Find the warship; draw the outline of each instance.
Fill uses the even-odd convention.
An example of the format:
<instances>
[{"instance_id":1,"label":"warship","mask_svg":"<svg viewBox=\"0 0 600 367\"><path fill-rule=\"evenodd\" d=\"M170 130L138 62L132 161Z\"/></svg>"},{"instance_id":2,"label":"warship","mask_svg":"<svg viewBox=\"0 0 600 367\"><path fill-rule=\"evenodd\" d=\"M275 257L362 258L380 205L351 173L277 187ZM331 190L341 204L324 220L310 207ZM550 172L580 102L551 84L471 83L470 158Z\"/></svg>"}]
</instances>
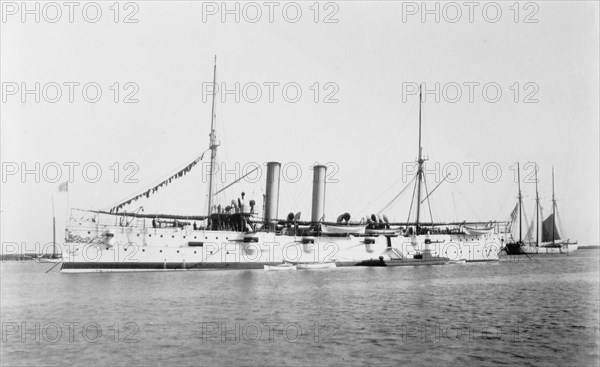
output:
<instances>
[{"instance_id":1,"label":"warship","mask_svg":"<svg viewBox=\"0 0 600 367\"><path fill-rule=\"evenodd\" d=\"M247 200L245 193L225 206L214 204L214 198L244 178L239 178L221 190L215 191L214 170L218 147L215 104L217 66L215 57L213 77L212 106L209 140L210 169L206 212L197 215L145 213L141 210L127 211L133 202L148 197L160 188L184 176L204 158L204 153L160 183L106 210L91 210L71 209L65 232L65 246L62 256L61 273L227 269L237 269L334 268L342 266L376 266L439 265L451 262L496 261L504 244L503 222L422 222L420 213L423 193L425 160L422 155L421 138L422 93L419 97L419 151L413 196L416 206L416 218L411 221L391 223L385 214L374 214L353 222L349 213L342 214L334 222L324 220L327 166L317 164L313 168L312 206L310 220L301 220L301 213L289 213L283 220L279 215L279 199L281 166L279 162L266 162L265 192L261 210L254 199Z\"/></svg>"}]
</instances>

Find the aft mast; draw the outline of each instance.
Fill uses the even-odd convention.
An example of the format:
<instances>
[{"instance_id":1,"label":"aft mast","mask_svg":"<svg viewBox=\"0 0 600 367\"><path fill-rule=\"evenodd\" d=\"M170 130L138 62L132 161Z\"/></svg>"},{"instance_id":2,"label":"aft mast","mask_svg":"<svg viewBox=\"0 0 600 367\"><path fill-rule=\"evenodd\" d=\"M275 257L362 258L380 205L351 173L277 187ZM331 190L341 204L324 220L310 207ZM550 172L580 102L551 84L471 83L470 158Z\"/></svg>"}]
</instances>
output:
<instances>
[{"instance_id":1,"label":"aft mast","mask_svg":"<svg viewBox=\"0 0 600 367\"><path fill-rule=\"evenodd\" d=\"M535 178L536 198L536 247L539 247L539 232L540 234L539 227L539 220L540 214L539 216L540 210L540 204L538 190L538 178L537 174L538 168L537 170L537 165L536 163L535 170Z\"/></svg>"},{"instance_id":2,"label":"aft mast","mask_svg":"<svg viewBox=\"0 0 600 367\"><path fill-rule=\"evenodd\" d=\"M218 144L216 139L215 120L215 105L216 83L217 57L215 54L214 62L213 83L212 99L211 120L210 144L209 148L211 151L210 170L209 183L208 202L208 206L207 215L209 219L212 212L212 199L214 167L216 156Z\"/></svg>"},{"instance_id":3,"label":"aft mast","mask_svg":"<svg viewBox=\"0 0 600 367\"><path fill-rule=\"evenodd\" d=\"M519 242L522 242L522 219L521 221L522 215L522 197L520 181L520 167L519 162L517 162L517 166L518 186L518 197L519 217Z\"/></svg>"},{"instance_id":4,"label":"aft mast","mask_svg":"<svg viewBox=\"0 0 600 367\"><path fill-rule=\"evenodd\" d=\"M552 244L554 247L555 241L555 231L556 227L555 220L555 215L556 203L554 189L554 167L552 167L552 223Z\"/></svg>"},{"instance_id":5,"label":"aft mast","mask_svg":"<svg viewBox=\"0 0 600 367\"><path fill-rule=\"evenodd\" d=\"M421 201L421 190L423 175L423 166L425 161L422 157L422 95L421 84L419 87L419 132L418 136L419 142L418 161L417 184L417 197L416 220L416 234L419 234L420 213Z\"/></svg>"},{"instance_id":6,"label":"aft mast","mask_svg":"<svg viewBox=\"0 0 600 367\"><path fill-rule=\"evenodd\" d=\"M52 195L52 201L53 219L53 248L52 259L55 259L56 257L56 225L55 216L54 203L54 199Z\"/></svg>"}]
</instances>

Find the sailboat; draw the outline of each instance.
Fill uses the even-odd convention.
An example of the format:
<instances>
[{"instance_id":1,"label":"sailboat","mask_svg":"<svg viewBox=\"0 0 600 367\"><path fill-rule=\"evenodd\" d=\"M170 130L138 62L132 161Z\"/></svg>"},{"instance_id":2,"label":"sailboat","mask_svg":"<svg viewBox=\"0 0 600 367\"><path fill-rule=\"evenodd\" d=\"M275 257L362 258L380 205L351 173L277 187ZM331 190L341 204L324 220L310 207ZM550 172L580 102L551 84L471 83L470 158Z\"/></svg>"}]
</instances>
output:
<instances>
[{"instance_id":1,"label":"sailboat","mask_svg":"<svg viewBox=\"0 0 600 367\"><path fill-rule=\"evenodd\" d=\"M548 254L551 253L570 253L576 251L578 248L578 242L567 239L562 239L556 223L557 213L557 208L554 189L554 167L552 170L552 212L542 223L542 238L538 248L538 253Z\"/></svg>"},{"instance_id":2,"label":"sailboat","mask_svg":"<svg viewBox=\"0 0 600 367\"><path fill-rule=\"evenodd\" d=\"M515 240L514 237L506 243L505 250L508 255L517 255L532 254L537 253L536 247L523 241L522 230L523 230L522 221L523 212L522 207L522 197L520 174L520 165L517 161L517 170L518 192L518 201L516 206L511 215L511 233L512 231L512 226L517 218L514 217L518 216L518 240ZM537 196L537 188L536 190L536 198ZM536 188L537 186L537 179L536 181Z\"/></svg>"},{"instance_id":3,"label":"sailboat","mask_svg":"<svg viewBox=\"0 0 600 367\"><path fill-rule=\"evenodd\" d=\"M542 226L540 229L540 218L543 216L539 198L537 172L537 166L535 172L536 195L535 214L535 223L532 221L525 237L527 241L523 241L521 234L521 216L522 198L519 179L519 203L517 204L519 208L519 240L507 243L506 247L506 251L509 255L530 254L551 254L570 253L578 249L577 241L563 240L560 236L556 223L556 216L557 209L554 191L554 169L552 169L552 213L542 222ZM534 227L536 233L534 241L532 234ZM517 166L518 177L520 177L519 170L519 166Z\"/></svg>"},{"instance_id":4,"label":"sailboat","mask_svg":"<svg viewBox=\"0 0 600 367\"><path fill-rule=\"evenodd\" d=\"M48 258L49 257L44 257L41 253L36 259L36 261L42 263L56 263L62 261L62 256L58 256L56 252L56 222L54 212L54 200L52 197L53 217L53 249L52 256Z\"/></svg>"}]
</instances>

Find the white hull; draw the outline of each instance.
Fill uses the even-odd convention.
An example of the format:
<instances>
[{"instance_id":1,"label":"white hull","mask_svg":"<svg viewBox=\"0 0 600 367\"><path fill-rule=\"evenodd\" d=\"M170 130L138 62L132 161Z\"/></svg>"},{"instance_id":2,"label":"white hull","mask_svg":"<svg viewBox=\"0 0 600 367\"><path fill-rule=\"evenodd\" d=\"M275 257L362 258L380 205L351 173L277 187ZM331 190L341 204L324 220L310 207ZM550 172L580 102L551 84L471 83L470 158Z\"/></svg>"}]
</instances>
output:
<instances>
[{"instance_id":1,"label":"white hull","mask_svg":"<svg viewBox=\"0 0 600 367\"><path fill-rule=\"evenodd\" d=\"M62 261L62 259L60 258L56 259L48 258L40 258L35 260L39 263L57 263Z\"/></svg>"},{"instance_id":2,"label":"white hull","mask_svg":"<svg viewBox=\"0 0 600 367\"><path fill-rule=\"evenodd\" d=\"M301 263L296 265L298 269L310 270L319 269L329 269L336 268L336 264L334 262L331 262L327 263Z\"/></svg>"},{"instance_id":3,"label":"white hull","mask_svg":"<svg viewBox=\"0 0 600 367\"><path fill-rule=\"evenodd\" d=\"M282 264L273 266L268 265L264 265L264 270L267 271L296 271L297 269L298 268L294 265L285 264L281 265Z\"/></svg>"},{"instance_id":4,"label":"white hull","mask_svg":"<svg viewBox=\"0 0 600 367\"><path fill-rule=\"evenodd\" d=\"M298 237L262 232L251 234L254 242L243 242L249 235L242 232L192 230L188 228L149 228L142 223L137 223L139 227L124 227L107 224L100 224L96 221L71 222L68 227L68 241L63 252L63 262L61 271L66 273L97 272L199 270L216 269L263 269L265 265L272 266L286 262L298 264L336 263L340 266L353 266L365 260L376 259L387 254L392 247L407 260L429 248L433 256L446 257L451 260L478 261L497 261L502 243L499 235L473 236L462 234L449 234L387 237L382 235L367 237L349 235L342 237L316 236L313 244ZM113 237L104 236L109 231Z\"/></svg>"},{"instance_id":5,"label":"white hull","mask_svg":"<svg viewBox=\"0 0 600 367\"><path fill-rule=\"evenodd\" d=\"M168 272L185 271L189 271L192 269L150 269L152 268L144 269L139 269L129 268L121 269L99 268L84 268L82 269L61 269L61 273L65 273L66 274L71 273L75 274L84 273L120 273L143 272ZM213 269L197 269L202 271L215 270Z\"/></svg>"},{"instance_id":6,"label":"white hull","mask_svg":"<svg viewBox=\"0 0 600 367\"><path fill-rule=\"evenodd\" d=\"M575 252L578 248L578 244L563 243L558 247L549 247L543 246L537 247L537 254L560 254L571 253Z\"/></svg>"}]
</instances>

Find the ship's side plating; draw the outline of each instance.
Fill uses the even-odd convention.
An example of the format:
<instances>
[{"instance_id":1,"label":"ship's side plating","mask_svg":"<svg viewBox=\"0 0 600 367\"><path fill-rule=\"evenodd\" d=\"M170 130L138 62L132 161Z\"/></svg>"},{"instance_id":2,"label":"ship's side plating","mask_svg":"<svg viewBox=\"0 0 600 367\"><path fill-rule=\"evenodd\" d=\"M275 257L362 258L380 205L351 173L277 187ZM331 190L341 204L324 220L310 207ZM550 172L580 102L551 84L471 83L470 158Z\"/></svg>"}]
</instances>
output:
<instances>
[{"instance_id":1,"label":"ship's side plating","mask_svg":"<svg viewBox=\"0 0 600 367\"><path fill-rule=\"evenodd\" d=\"M482 261L497 261L501 245L501 237L494 233L481 236L472 236L464 234L441 234L410 236L357 236L351 235L340 237L314 236L295 236L263 231L252 233L195 229L191 226L159 228L153 228L149 219L137 219L127 225L122 224L121 216L95 213L88 213L88 217L70 221L67 231L67 241L63 253L63 272L105 271L224 269L251 269L284 262L320 262L335 261L342 265L354 265L362 261L386 256L390 249L395 249L407 259L428 249L433 256L447 257L451 260Z\"/></svg>"}]
</instances>

